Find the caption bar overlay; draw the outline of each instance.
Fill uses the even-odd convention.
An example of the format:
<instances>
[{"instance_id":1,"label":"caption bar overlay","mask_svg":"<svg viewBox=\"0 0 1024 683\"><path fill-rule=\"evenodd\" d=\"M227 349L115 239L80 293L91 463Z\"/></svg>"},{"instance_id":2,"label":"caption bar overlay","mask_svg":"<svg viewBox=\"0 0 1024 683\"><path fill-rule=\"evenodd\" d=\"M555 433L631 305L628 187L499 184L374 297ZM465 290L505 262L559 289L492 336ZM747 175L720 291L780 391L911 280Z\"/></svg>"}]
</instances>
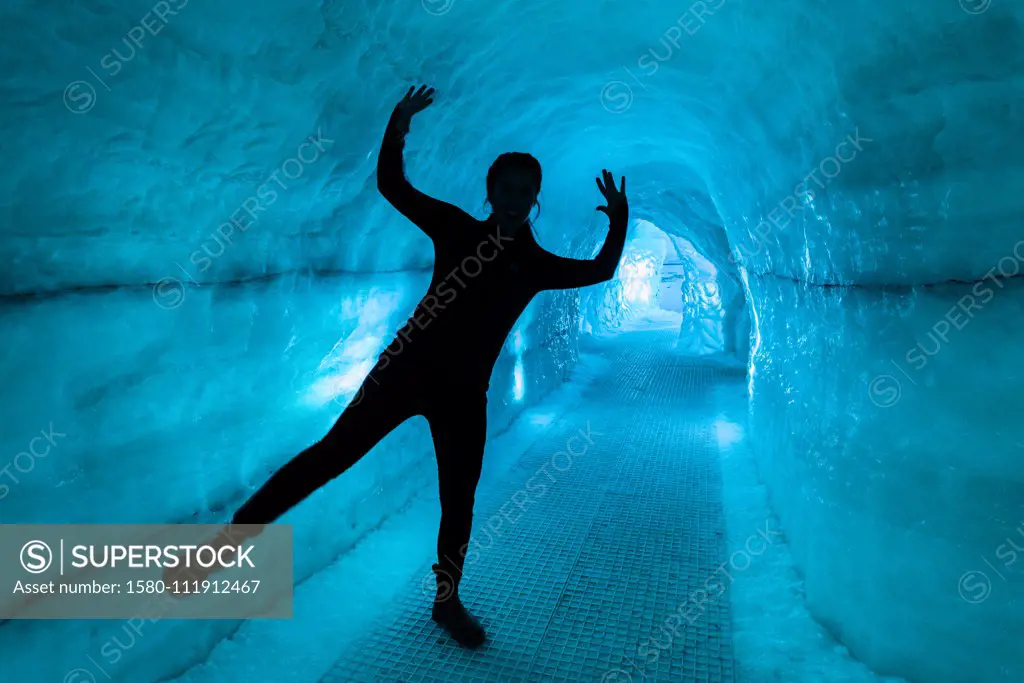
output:
<instances>
[{"instance_id":1,"label":"caption bar overlay","mask_svg":"<svg viewBox=\"0 0 1024 683\"><path fill-rule=\"evenodd\" d=\"M241 619L256 618L287 619L293 617L293 542L291 525L250 526L194 525L30 525L0 524L0 619L103 619L107 618L186 619Z\"/></svg>"}]
</instances>

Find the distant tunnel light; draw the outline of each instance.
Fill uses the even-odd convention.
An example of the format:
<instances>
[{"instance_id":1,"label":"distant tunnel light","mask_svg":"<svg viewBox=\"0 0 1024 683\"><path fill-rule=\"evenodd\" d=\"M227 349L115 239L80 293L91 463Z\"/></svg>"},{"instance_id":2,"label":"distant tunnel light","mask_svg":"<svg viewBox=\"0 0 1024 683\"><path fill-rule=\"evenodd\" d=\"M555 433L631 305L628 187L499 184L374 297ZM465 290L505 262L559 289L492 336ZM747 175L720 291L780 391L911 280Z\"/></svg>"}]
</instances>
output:
<instances>
[{"instance_id":1,"label":"distant tunnel light","mask_svg":"<svg viewBox=\"0 0 1024 683\"><path fill-rule=\"evenodd\" d=\"M624 295L627 300L632 303L641 303L646 304L651 302L652 294L652 287L648 282L631 280L625 280Z\"/></svg>"},{"instance_id":2,"label":"distant tunnel light","mask_svg":"<svg viewBox=\"0 0 1024 683\"><path fill-rule=\"evenodd\" d=\"M631 303L650 304L653 298L653 288L652 283L656 273L654 266L649 260L641 258L626 259L622 264L620 278L623 283L623 294L626 300Z\"/></svg>"}]
</instances>

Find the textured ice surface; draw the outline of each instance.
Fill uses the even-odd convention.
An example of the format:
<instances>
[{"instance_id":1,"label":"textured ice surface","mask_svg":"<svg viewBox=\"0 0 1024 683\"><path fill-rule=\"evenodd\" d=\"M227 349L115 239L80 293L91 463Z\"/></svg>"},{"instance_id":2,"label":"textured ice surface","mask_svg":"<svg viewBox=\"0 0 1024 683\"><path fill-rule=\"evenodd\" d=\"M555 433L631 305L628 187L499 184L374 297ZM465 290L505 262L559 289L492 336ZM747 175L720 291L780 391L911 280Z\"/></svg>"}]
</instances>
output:
<instances>
[{"instance_id":1,"label":"textured ice surface","mask_svg":"<svg viewBox=\"0 0 1024 683\"><path fill-rule=\"evenodd\" d=\"M808 607L858 656L883 672L898 672L915 681L1021 681L1021 609L1024 605L1024 466L1020 392L1024 359L1019 343L1024 292L1022 278L904 289L806 287L777 277L753 280L759 335L752 360L752 445L798 566L804 574ZM956 302L973 295L979 307L965 315ZM802 310L800 319L784 312Z\"/></svg>"},{"instance_id":2,"label":"textured ice surface","mask_svg":"<svg viewBox=\"0 0 1024 683\"><path fill-rule=\"evenodd\" d=\"M328 274L316 279L293 274L262 280L188 288L162 303L175 302L173 310L156 306L149 287L63 293L29 301L9 302L0 309L7 364L4 368L5 416L0 448L7 454L0 498L0 520L6 523L138 523L223 521L275 469L325 433L351 397L370 364L412 309L430 279L425 271L364 276ZM436 470L425 420L418 418L403 425L357 465L280 520L294 525L297 582L318 572L426 486L436 486ZM493 434L504 429L526 403L559 383L575 328L566 327L570 314L543 298L525 314L493 373L488 427ZM34 680L32 671L60 680L87 653L97 654L115 633L127 641L116 625L70 622L10 622L0 629L0 649L14 648L31 655L4 664L19 680ZM119 672L131 670L160 650L163 670L147 669L156 680L229 633L230 624L147 624L150 637L111 653ZM65 648L44 658L40 654L55 637ZM167 641L181 647L180 655L167 656Z\"/></svg>"},{"instance_id":3,"label":"textured ice surface","mask_svg":"<svg viewBox=\"0 0 1024 683\"><path fill-rule=\"evenodd\" d=\"M386 341L424 286L430 244L376 196L372 176L386 114L407 83L426 80L439 88L438 103L414 123L407 170L416 185L481 215L486 167L500 151L530 150L545 166L541 242L564 255L589 255L605 231L592 178L604 167L628 175L633 216L690 241L721 272L741 264L754 324L752 445L805 579L810 610L872 668L924 682L1021 680L1021 564L1008 543L1024 520L1021 467L1019 287L1008 283L985 302L972 284L898 290L893 286L980 279L997 267L1014 275L1020 264L1022 55L1024 6L1009 0L839 0L561 3L527 0L504 4L448 0L149 2L17 0L4 4L2 140L6 164L0 178L0 294L47 296L7 299L2 310L4 415L0 440L9 478L0 510L1 521L169 521L221 517L250 486L330 424L375 345ZM573 360L580 294L564 292L537 302L495 372L495 425L554 384ZM382 479L394 469L372 459L310 506L358 535L423 481ZM428 467L422 424L393 441L405 467ZM345 535L308 527L306 542L325 555L345 548ZM46 457L14 460L40 432L55 430ZM58 635L74 651L91 637L86 625L67 623ZM59 677L61 660L40 636L40 659ZM968 324L953 308L968 293L976 297ZM380 502L358 507L361 520L341 519L364 494ZM311 279L312 271L340 271L330 279Z\"/></svg>"}]
</instances>

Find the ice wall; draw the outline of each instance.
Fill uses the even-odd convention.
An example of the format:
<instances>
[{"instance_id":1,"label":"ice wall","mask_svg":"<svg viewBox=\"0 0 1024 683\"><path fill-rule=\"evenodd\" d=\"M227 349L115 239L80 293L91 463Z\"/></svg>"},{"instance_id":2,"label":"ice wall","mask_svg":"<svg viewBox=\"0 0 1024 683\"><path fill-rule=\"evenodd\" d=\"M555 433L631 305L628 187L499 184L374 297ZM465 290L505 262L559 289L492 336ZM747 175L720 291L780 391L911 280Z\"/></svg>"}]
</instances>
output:
<instances>
[{"instance_id":1,"label":"ice wall","mask_svg":"<svg viewBox=\"0 0 1024 683\"><path fill-rule=\"evenodd\" d=\"M752 380L755 444L783 523L794 534L813 612L871 666L918 681L1004 681L1024 676L1003 632L1020 642L1020 579L990 557L991 598L952 606L960 591L934 577L975 570L986 542L994 554L1023 517L1000 493L1021 485L1019 401L1004 392L1017 379L1013 318L971 317L977 352L951 343L922 370L924 381L886 412L864 404L876 376L902 377L879 360L927 337L964 295L924 284L978 280L1011 254L1020 237L1021 5L1004 0L839 1L835 0L563 3L535 0L504 4L451 0L194 3L186 0L67 3L19 0L4 4L2 137L6 164L0 179L0 292L5 298L2 445L11 460L41 430L65 432L0 503L3 521L22 521L29 512L15 495L46 495L64 519L85 519L96 500L125 522L209 516L329 421L332 408L281 406L295 376L346 396L361 360L329 355L342 338L368 353L373 340L349 339L367 302L389 288L380 273L410 279L392 294L406 306L430 260L429 247L373 191L375 151L387 112L408 82L427 81L439 88L438 103L416 121L409 146L411 178L421 189L480 213L485 168L500 151L529 150L545 165L541 242L559 253L584 256L605 233L593 179L603 167L628 176L633 216L678 232L719 268L732 252L747 285L755 331ZM526 400L571 363L579 293L562 293L541 301L497 369L502 401ZM177 491L119 500L120 471ZM985 309L1012 312L1020 297L1009 283ZM312 277L317 272L359 281L333 285ZM912 505L918 482L934 506ZM830 510L815 522L799 501ZM379 332L398 326L399 313L391 313ZM844 556L811 553L843 545ZM963 590L976 601L978 575ZM921 542L896 545L900 533ZM892 416L928 415L917 423Z\"/></svg>"},{"instance_id":2,"label":"ice wall","mask_svg":"<svg viewBox=\"0 0 1024 683\"><path fill-rule=\"evenodd\" d=\"M756 332L751 373L753 445L806 582L808 607L857 656L881 672L926 682L1017 681L1024 675L1019 649L1024 580L1017 555L1024 512L1020 397L1011 390L1020 375L1019 335L1021 202L1008 188L1019 182L1021 82L1021 7L1009 3L966 3L866 12L856 5L829 5L827 22L821 17L793 17L803 36L789 45L803 54L804 68L797 79L787 68L767 73L746 102L800 100L801 107L769 106L747 121L773 162L750 159L747 173L756 178L717 202L748 283ZM829 43L842 58L820 58Z\"/></svg>"},{"instance_id":3,"label":"ice wall","mask_svg":"<svg viewBox=\"0 0 1024 683\"><path fill-rule=\"evenodd\" d=\"M787 540L804 575L807 606L859 657L885 672L903 672L910 681L1020 681L1020 611L1024 601L1024 513L1022 499L1024 431L1019 421L1023 353L1007 340L1020 335L1024 288L1021 278L912 288L821 288L776 278L752 279L759 333L752 360L752 429L757 435L759 468L770 490L773 507L785 522ZM957 305L973 298L979 307L966 316Z\"/></svg>"},{"instance_id":4,"label":"ice wall","mask_svg":"<svg viewBox=\"0 0 1024 683\"><path fill-rule=\"evenodd\" d=\"M680 260L683 264L680 284L682 291L682 320L677 349L688 355L700 356L716 353L725 347L721 322L723 310L722 299L718 285L719 273L714 265L700 255L688 241L677 240L677 248Z\"/></svg>"},{"instance_id":5,"label":"ice wall","mask_svg":"<svg viewBox=\"0 0 1024 683\"><path fill-rule=\"evenodd\" d=\"M430 279L426 271L367 276L336 274L312 278L298 273L243 283L210 284L185 290L141 288L72 292L0 306L7 365L3 369L6 408L0 445L5 456L0 501L2 523L221 523L276 468L324 434L351 397L371 360L409 314ZM118 681L154 681L201 659L206 648L232 631L231 622L146 624L140 637L124 620L101 622L8 622L0 624L1 678L15 680L60 680L91 657ZM420 417L403 425L364 460L281 519L293 525L297 584L324 567L413 496L437 481L427 425ZM498 433L534 394L542 395L557 377L568 351L552 305L541 302L526 315L493 374L488 428Z\"/></svg>"}]
</instances>

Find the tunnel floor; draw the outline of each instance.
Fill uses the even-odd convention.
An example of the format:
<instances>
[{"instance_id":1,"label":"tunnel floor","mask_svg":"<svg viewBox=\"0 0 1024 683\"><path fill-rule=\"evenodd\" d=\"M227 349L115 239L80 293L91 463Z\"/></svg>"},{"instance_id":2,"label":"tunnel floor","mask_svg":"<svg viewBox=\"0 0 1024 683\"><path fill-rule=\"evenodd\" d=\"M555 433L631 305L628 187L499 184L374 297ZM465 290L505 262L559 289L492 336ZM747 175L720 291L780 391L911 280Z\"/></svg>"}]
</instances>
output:
<instances>
[{"instance_id":1,"label":"tunnel floor","mask_svg":"<svg viewBox=\"0 0 1024 683\"><path fill-rule=\"evenodd\" d=\"M884 682L852 657L807 614L800 580L756 472L744 432L748 381L742 369L698 365L675 350L677 326L636 330L581 345L581 361L569 383L523 412L506 432L489 440L461 593L464 602L488 630L489 642L476 652L460 649L429 619L438 510L436 490L430 487L328 566L296 586L293 620L249 620L230 632L197 664L174 679L175 683L222 683L226 680L272 680L276 683L415 683L435 681L592 681L604 683L701 682L873 683Z\"/></svg>"},{"instance_id":2,"label":"tunnel floor","mask_svg":"<svg viewBox=\"0 0 1024 683\"><path fill-rule=\"evenodd\" d=\"M692 419L694 404L704 403L719 371L695 366L665 352L672 339L663 332L638 332L628 335L628 343L608 344L603 349L615 369L588 386L579 403L561 413L542 437L530 445L500 483L478 497L473 539L461 592L466 605L488 628L490 641L476 653L459 649L428 617L434 581L427 556L394 605L359 642L353 642L322 682L517 681L734 681L728 592L697 605L704 584L726 561L718 447L710 424Z\"/></svg>"}]
</instances>

